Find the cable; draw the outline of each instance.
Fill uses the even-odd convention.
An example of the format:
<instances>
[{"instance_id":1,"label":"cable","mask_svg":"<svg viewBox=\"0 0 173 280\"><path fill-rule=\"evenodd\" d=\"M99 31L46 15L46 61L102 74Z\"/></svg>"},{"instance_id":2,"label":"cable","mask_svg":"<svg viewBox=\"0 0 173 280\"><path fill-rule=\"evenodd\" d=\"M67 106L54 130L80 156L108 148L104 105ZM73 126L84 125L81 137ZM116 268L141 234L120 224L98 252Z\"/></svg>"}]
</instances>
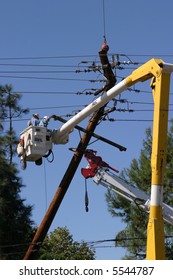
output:
<instances>
[{"instance_id":1,"label":"cable","mask_svg":"<svg viewBox=\"0 0 173 280\"><path fill-rule=\"evenodd\" d=\"M144 237L127 237L123 238L117 238L105 239L90 241L85 241L86 244L90 246L91 245L96 244L96 245L101 243L112 242L119 242L126 241L141 240L145 240L148 238ZM32 243L21 243L20 245L20 243L4 245L0 245L0 249L6 248L10 248L19 247L23 246L36 245L40 246L41 244L41 242L34 243L30 242ZM173 238L173 235L167 235L166 234L165 239L172 238ZM83 244L83 241L79 241L77 242Z\"/></svg>"},{"instance_id":2,"label":"cable","mask_svg":"<svg viewBox=\"0 0 173 280\"><path fill-rule=\"evenodd\" d=\"M103 82L106 80L98 80L100 79L96 80L92 79L92 80L87 79L83 79L69 78L63 78L47 77L41 77L29 76L31 77L25 76L14 76L10 75L8 76L0 75L1 78L7 78L22 79L30 79L45 80L56 80L61 81L59 80L64 81L76 81L93 82L91 83L98 82Z\"/></svg>"},{"instance_id":3,"label":"cable","mask_svg":"<svg viewBox=\"0 0 173 280\"><path fill-rule=\"evenodd\" d=\"M13 94L19 93L23 95L24 94L47 94L45 95L50 94L55 94L59 95L61 94L65 95L66 94L71 94L69 95L74 94L80 94L77 92L67 92L59 91L61 92L55 91L22 91L22 90L19 92L12 92L12 94L15 93Z\"/></svg>"},{"instance_id":4,"label":"cable","mask_svg":"<svg viewBox=\"0 0 173 280\"><path fill-rule=\"evenodd\" d=\"M55 71L51 70L53 71L49 70L46 71L42 70L37 71L35 70L23 70L19 71L15 70L13 71L0 71L1 74L20 74L22 73L29 74L33 73L31 74L49 74L64 73L62 74L67 73L75 73L79 72L79 70L67 70L69 71L65 70L58 70L60 71L55 70L57 71L53 70ZM82 71L82 70L80 71L81 73Z\"/></svg>"},{"instance_id":5,"label":"cable","mask_svg":"<svg viewBox=\"0 0 173 280\"><path fill-rule=\"evenodd\" d=\"M103 121L108 121L115 122L119 121L117 122L153 122L153 120L151 119L114 119L112 118L108 120L107 119L103 119Z\"/></svg>"},{"instance_id":6,"label":"cable","mask_svg":"<svg viewBox=\"0 0 173 280\"><path fill-rule=\"evenodd\" d=\"M8 66L23 67L46 67L51 68L49 67L55 68L53 67L58 68L75 68L80 67L77 65L64 65L48 64L25 64L9 63L0 63L0 66ZM81 65L80 66L82 68L86 67L87 66Z\"/></svg>"},{"instance_id":7,"label":"cable","mask_svg":"<svg viewBox=\"0 0 173 280\"><path fill-rule=\"evenodd\" d=\"M114 242L114 243L118 242L127 241L142 240L146 240L148 238L144 237L127 237L123 238L119 238L107 239L92 241L85 242L90 246L94 246L101 243ZM171 235L169 236L165 236L165 239L169 238L173 238L173 236ZM130 247L128 246L123 246L126 247ZM144 244L143 246L145 246Z\"/></svg>"},{"instance_id":8,"label":"cable","mask_svg":"<svg viewBox=\"0 0 173 280\"><path fill-rule=\"evenodd\" d=\"M57 106L53 106L39 107L33 107L28 109L31 110L35 110L50 109L58 109L71 108L82 107L82 108L86 106L86 104L79 105L77 104L75 105L69 105Z\"/></svg>"},{"instance_id":9,"label":"cable","mask_svg":"<svg viewBox=\"0 0 173 280\"><path fill-rule=\"evenodd\" d=\"M80 58L87 57L85 58L92 57L96 57L99 55L97 54L87 54L83 55L72 55L54 56L38 56L28 57L30 56L24 57L0 57L0 60L4 61L7 60L30 60L51 59L67 59L76 58ZM173 54L165 54L167 53L159 54L155 53L151 54L126 54L120 53L118 54L112 53L108 55L118 55L124 57L124 56L127 57L133 56L134 57L160 57L158 56L167 57L173 57ZM105 12L105 9L104 10Z\"/></svg>"},{"instance_id":10,"label":"cable","mask_svg":"<svg viewBox=\"0 0 173 280\"><path fill-rule=\"evenodd\" d=\"M46 166L45 159L43 160L44 164L44 178L45 192L45 214L47 210L47 179Z\"/></svg>"},{"instance_id":11,"label":"cable","mask_svg":"<svg viewBox=\"0 0 173 280\"><path fill-rule=\"evenodd\" d=\"M67 94L86 95L94 95L94 92L92 91L97 91L97 89L96 88L92 88L87 90L81 91L68 92L66 91L25 91L19 90L21 91L12 91L11 94L15 94L19 93L23 95L24 94L64 94L62 95ZM127 90L131 92L133 91L139 93L147 93L151 94L151 92L149 91L142 90L130 88L127 88ZM140 102L132 101L128 101L128 103L135 104L148 104L153 105L153 102ZM170 95L173 95L173 92L170 92ZM120 101L122 99L117 99L117 101Z\"/></svg>"},{"instance_id":12,"label":"cable","mask_svg":"<svg viewBox=\"0 0 173 280\"><path fill-rule=\"evenodd\" d=\"M127 57L132 56L137 57L141 56L142 57L148 57L146 56L151 57L157 57L161 56L168 57L173 57L173 54L118 54L121 56L127 56L125 57L129 56Z\"/></svg>"},{"instance_id":13,"label":"cable","mask_svg":"<svg viewBox=\"0 0 173 280\"><path fill-rule=\"evenodd\" d=\"M103 3L103 30L104 38L106 38L106 28L105 15L105 4L104 0L103 1L102 5Z\"/></svg>"},{"instance_id":14,"label":"cable","mask_svg":"<svg viewBox=\"0 0 173 280\"><path fill-rule=\"evenodd\" d=\"M89 57L95 57L98 55L94 54L90 54L92 55L68 55L64 56L66 55L62 56L44 56L38 57L40 56L26 57L3 57L5 58L1 57L0 56L0 60L34 60L47 59L45 60L50 59L59 59L74 58Z\"/></svg>"}]
</instances>

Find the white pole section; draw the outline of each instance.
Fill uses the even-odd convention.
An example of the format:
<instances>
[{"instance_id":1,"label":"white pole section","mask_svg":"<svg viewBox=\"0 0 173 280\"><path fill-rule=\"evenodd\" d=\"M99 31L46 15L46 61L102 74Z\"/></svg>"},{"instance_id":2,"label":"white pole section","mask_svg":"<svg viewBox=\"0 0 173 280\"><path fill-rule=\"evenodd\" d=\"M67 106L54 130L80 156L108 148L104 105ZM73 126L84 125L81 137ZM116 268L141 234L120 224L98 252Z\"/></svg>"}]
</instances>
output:
<instances>
[{"instance_id":1,"label":"white pole section","mask_svg":"<svg viewBox=\"0 0 173 280\"><path fill-rule=\"evenodd\" d=\"M61 127L58 131L60 134L61 135L62 135L72 130L75 126L86 118L91 114L99 109L116 96L121 93L126 89L127 89L126 79L125 79L119 83L106 92L91 103L81 111L64 124Z\"/></svg>"}]
</instances>

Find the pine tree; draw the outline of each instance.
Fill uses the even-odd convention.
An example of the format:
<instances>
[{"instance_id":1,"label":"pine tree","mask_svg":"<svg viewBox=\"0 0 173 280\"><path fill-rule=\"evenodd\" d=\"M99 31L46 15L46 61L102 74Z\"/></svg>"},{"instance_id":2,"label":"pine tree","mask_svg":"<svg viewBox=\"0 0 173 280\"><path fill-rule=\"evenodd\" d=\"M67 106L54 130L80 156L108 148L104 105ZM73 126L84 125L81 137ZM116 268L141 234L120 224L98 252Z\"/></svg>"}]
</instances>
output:
<instances>
[{"instance_id":1,"label":"pine tree","mask_svg":"<svg viewBox=\"0 0 173 280\"><path fill-rule=\"evenodd\" d=\"M1 111L0 116L0 120L1 126L0 124L1 131L4 127L4 123L5 121L9 121L9 126L6 132L6 135L3 136L4 152L6 152L6 156L8 156L9 162L11 165L14 156L16 152L16 144L18 140L16 136L15 132L13 128L13 118L18 118L27 113L29 109L22 109L19 104L19 102L22 96L19 93L13 92L13 87L10 85L6 85L4 86L0 85L0 107Z\"/></svg>"},{"instance_id":2,"label":"pine tree","mask_svg":"<svg viewBox=\"0 0 173 280\"><path fill-rule=\"evenodd\" d=\"M108 203L108 209L112 216L116 216L121 217L122 220L126 225L125 229L118 233L114 239L120 240L115 244L121 246L126 247L127 252L124 259L144 259L146 255L146 240L147 232L148 216L139 206L140 201L135 201L132 203L110 191L108 191L106 195L107 205ZM125 180L130 184L146 192L150 197L151 185L151 162L152 140L152 135L151 130L149 127L146 131L146 138L143 142L143 147L140 154L139 159L133 159L131 163L129 168L124 169L121 173L121 177ZM172 187L173 185L173 122L172 120L168 134L167 141L167 161L165 175L165 180L163 201L169 205L173 205ZM172 239L166 238L165 244L166 252L167 259L173 259L173 244ZM165 222L165 236L173 235L173 227Z\"/></svg>"},{"instance_id":3,"label":"pine tree","mask_svg":"<svg viewBox=\"0 0 173 280\"><path fill-rule=\"evenodd\" d=\"M20 195L21 189L23 186L21 178L19 177L19 173L15 164L12 160L15 152L16 146L16 137L15 132L12 125L12 119L16 113L19 117L19 115L25 112L25 110L22 110L18 104L18 102L20 99L20 95L16 94L12 94L12 86L0 86L0 107L1 111L0 120L0 176L0 218L0 259L22 259L25 252L28 246L29 239L31 241L32 228L31 213L32 207L24 204L25 200L21 199ZM8 117L10 121L10 125L8 130L5 134L4 129L4 122Z\"/></svg>"}]
</instances>

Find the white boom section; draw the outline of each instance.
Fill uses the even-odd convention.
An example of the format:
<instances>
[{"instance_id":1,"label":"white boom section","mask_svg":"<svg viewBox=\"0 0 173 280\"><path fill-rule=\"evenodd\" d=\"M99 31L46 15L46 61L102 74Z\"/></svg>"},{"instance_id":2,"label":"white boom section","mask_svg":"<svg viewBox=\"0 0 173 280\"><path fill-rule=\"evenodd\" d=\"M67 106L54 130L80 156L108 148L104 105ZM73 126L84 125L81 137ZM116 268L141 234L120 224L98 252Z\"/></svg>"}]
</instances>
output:
<instances>
[{"instance_id":1,"label":"white boom section","mask_svg":"<svg viewBox=\"0 0 173 280\"><path fill-rule=\"evenodd\" d=\"M52 140L54 144L62 144L67 142L67 140L69 133L73 130L76 125L85 119L91 114L96 111L107 103L111 100L116 96L123 92L128 87L126 81L126 79L125 79L119 83L106 92L101 96L96 99L68 121L64 124L56 131L52 137Z\"/></svg>"},{"instance_id":2,"label":"white boom section","mask_svg":"<svg viewBox=\"0 0 173 280\"><path fill-rule=\"evenodd\" d=\"M137 189L136 187L132 186L127 183L122 179L111 172L106 168L102 167L100 167L98 171L94 177L93 176L93 180L97 185L99 184L113 191L132 202L136 203L139 206L146 212L149 213L150 205L150 201L149 197L146 193L141 190ZM164 203L162 204L163 210L163 219L167 222L173 225L173 208L168 205Z\"/></svg>"}]
</instances>

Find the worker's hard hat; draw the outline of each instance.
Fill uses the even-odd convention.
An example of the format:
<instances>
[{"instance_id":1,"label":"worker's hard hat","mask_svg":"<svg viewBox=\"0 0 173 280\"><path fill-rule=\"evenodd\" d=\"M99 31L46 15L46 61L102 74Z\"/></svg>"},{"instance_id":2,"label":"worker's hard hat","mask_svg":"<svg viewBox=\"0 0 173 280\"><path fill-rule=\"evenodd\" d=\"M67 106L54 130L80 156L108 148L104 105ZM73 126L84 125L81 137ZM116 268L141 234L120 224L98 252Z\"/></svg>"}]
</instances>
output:
<instances>
[{"instance_id":1,"label":"worker's hard hat","mask_svg":"<svg viewBox=\"0 0 173 280\"><path fill-rule=\"evenodd\" d=\"M33 117L35 117L39 119L39 117L40 117L38 113L33 114Z\"/></svg>"}]
</instances>

